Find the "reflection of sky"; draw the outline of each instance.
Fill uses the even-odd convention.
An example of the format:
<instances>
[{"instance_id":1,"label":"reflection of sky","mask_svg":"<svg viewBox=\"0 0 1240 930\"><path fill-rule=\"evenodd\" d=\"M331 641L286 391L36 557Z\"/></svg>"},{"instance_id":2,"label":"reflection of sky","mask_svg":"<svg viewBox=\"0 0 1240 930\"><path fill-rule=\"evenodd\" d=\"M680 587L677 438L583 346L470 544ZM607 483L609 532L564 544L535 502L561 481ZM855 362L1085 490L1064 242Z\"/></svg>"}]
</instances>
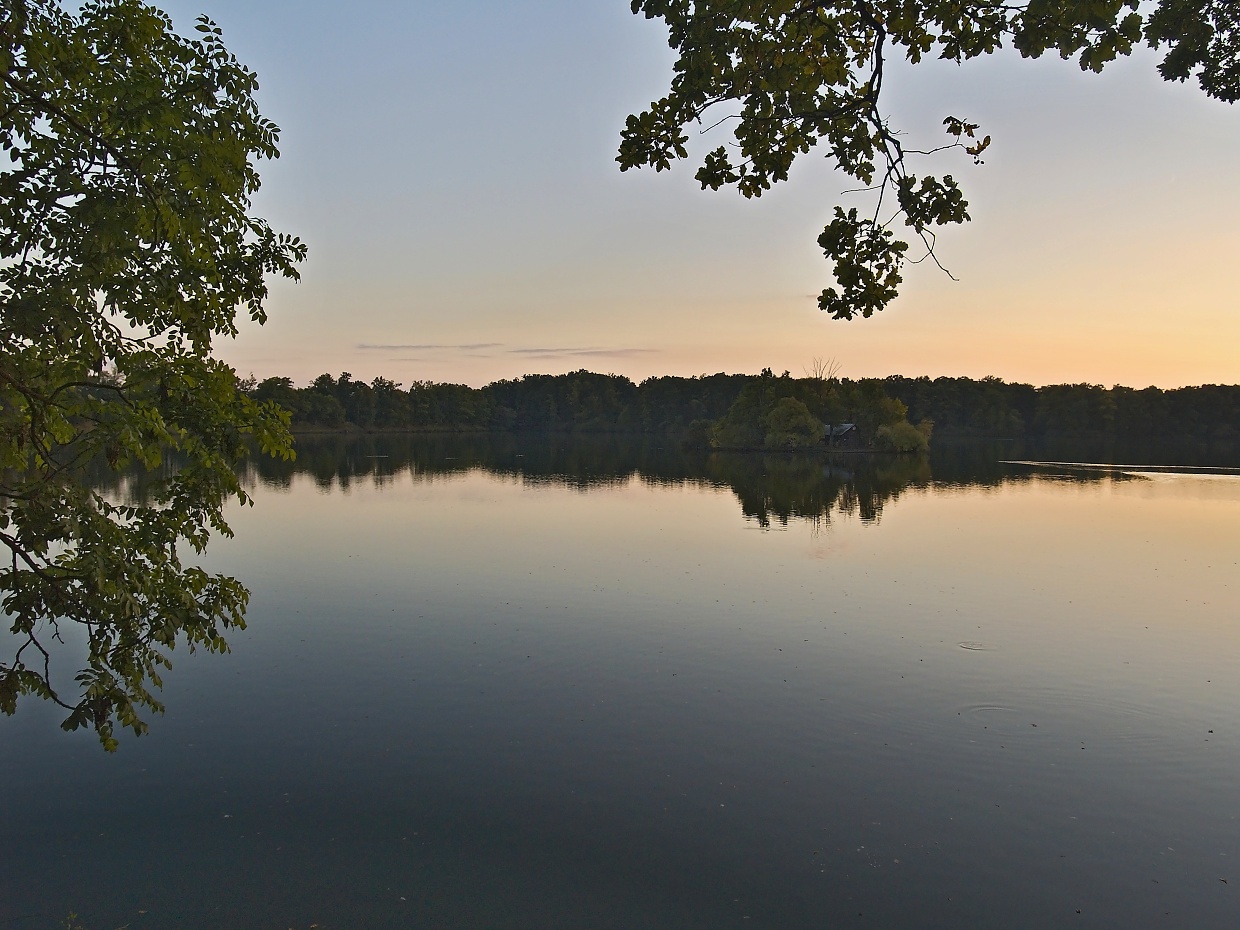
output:
<instances>
[{"instance_id":1,"label":"reflection of sky","mask_svg":"<svg viewBox=\"0 0 1240 930\"><path fill-rule=\"evenodd\" d=\"M263 109L284 128L283 160L266 168L262 212L312 245L303 285L275 288L267 329L247 332L224 354L243 371L308 379L322 371L478 383L533 371L612 370L633 376L771 367L799 372L816 356L836 356L845 375L962 374L1029 380L1172 385L1240 380L1235 217L1240 206L1234 154L1240 139L1237 110L1158 79L1148 53L1112 66L1099 78L1056 59L1022 63L1010 54L964 67L893 68L887 81L895 117L917 146L937 143L947 113L979 121L996 139L982 168L948 154L934 164L965 181L975 223L943 235L941 255L960 283L924 266L910 269L903 300L876 320L835 324L816 312L812 298L830 279L814 241L844 183L816 158L805 161L788 184L756 202L698 191L688 163L669 174L616 171L613 154L624 116L664 92L670 59L660 27L630 14L626 0L432 3L173 0L165 4L183 27L202 9L222 23L229 46L260 72Z\"/></svg>"},{"instance_id":2,"label":"reflection of sky","mask_svg":"<svg viewBox=\"0 0 1240 930\"><path fill-rule=\"evenodd\" d=\"M665 636L710 650L739 648L731 632L764 628L777 637L826 627L848 638L848 652L859 662L885 665L908 648L931 650L933 688L951 691L951 676L978 672L960 668L946 645L980 641L995 651L984 678L1046 693L1146 705L1174 693L1175 714L1216 714L1221 688L1237 687L1229 671L1240 659L1240 588L1240 479L1164 474L1153 480L1068 481L1041 477L989 487L912 487L886 504L876 524L837 511L828 528L800 519L766 533L742 515L735 492L694 483L661 487L635 478L586 490L473 471L464 474L356 479L347 492L317 493L309 476L296 475L290 491L257 490L257 507L235 513L236 540L216 545L214 562L233 573L263 572L255 607L261 616L285 598L344 609L367 598L460 610L460 598L503 625L514 621L503 605L517 605L534 623L543 610L569 611L564 619L548 618L557 636L585 635L581 618L624 618L611 637ZM322 607L325 636L353 636L335 629L332 609Z\"/></svg>"},{"instance_id":3,"label":"reflection of sky","mask_svg":"<svg viewBox=\"0 0 1240 930\"><path fill-rule=\"evenodd\" d=\"M164 694L170 711L108 758L83 734L61 734L53 709L32 703L1 723L0 780L20 802L5 811L5 835L22 854L5 860L0 921L33 914L48 927L74 909L95 926L251 926L722 927L751 914L753 927L851 926L860 911L877 926L1046 927L1089 913L1088 927L1146 926L1151 912L1179 914L1183 926L1222 927L1235 918L1237 781L1240 638L1240 481L1187 479L1071 481L1047 476L989 487L911 488L870 523L843 517L824 530L794 519L783 532L758 532L729 488L624 481L586 491L475 471L416 480L409 472L324 493L304 474L282 492L260 484L254 509L232 509L237 538L212 545L210 566L239 574L253 589L248 631L230 633L231 655L177 654Z\"/></svg>"},{"instance_id":4,"label":"reflection of sky","mask_svg":"<svg viewBox=\"0 0 1240 930\"><path fill-rule=\"evenodd\" d=\"M333 559L366 557L347 571L357 585L391 585L404 565L418 566L418 587L459 582L470 564L488 567L476 583L494 591L541 582L538 576L554 566L574 589L613 584L616 596L645 591L659 597L741 585L783 598L790 583L811 599L853 577L886 602L876 576L918 591L921 606L911 623L923 623L922 610L950 609L956 590L990 602L979 611L1050 658L1059 647L1050 635L1110 636L1136 615L1162 618L1166 632L1202 625L1217 627L1231 652L1240 648L1232 620L1240 614L1240 593L1229 583L1240 555L1240 478L1159 473L1138 480L1023 478L997 486L910 488L886 505L876 527L840 514L826 534L794 519L789 533L736 534L746 526L733 489L702 484L659 485L633 477L582 491L561 484L488 474L477 468L464 473L354 477L347 490L317 495L313 521L333 527L330 534L314 532L303 509L315 486L308 475L296 475L289 492L258 488L259 505L234 513L237 540L216 545L229 554L227 570L244 573L246 563L264 563L263 551L281 552L278 565L322 564ZM1053 588L1056 611L1028 615L1038 628L1021 631L1013 619ZM809 565L819 546L844 547L850 552L827 569ZM1180 610L1188 592L1209 592L1209 610ZM669 562L682 564L688 579L668 570ZM1070 629L1088 617L1090 631Z\"/></svg>"}]
</instances>

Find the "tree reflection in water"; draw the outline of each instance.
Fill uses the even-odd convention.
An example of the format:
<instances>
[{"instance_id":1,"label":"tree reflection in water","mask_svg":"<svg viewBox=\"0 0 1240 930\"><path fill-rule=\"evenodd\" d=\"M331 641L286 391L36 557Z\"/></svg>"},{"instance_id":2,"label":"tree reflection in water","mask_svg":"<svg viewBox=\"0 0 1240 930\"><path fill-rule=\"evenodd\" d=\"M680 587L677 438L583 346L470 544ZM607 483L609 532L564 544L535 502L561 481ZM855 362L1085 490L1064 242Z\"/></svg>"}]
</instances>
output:
<instances>
[{"instance_id":1,"label":"tree reflection in water","mask_svg":"<svg viewBox=\"0 0 1240 930\"><path fill-rule=\"evenodd\" d=\"M803 521L820 533L840 518L875 524L886 509L910 489L992 486L1050 476L1080 483L1128 477L1119 471L1066 469L1056 471L1006 463L1004 458L1033 457L1036 452L1007 445L938 446L932 456L826 452L744 453L684 449L671 439L555 434L422 434L302 437L295 462L250 458L241 474L243 487L283 490L307 476L323 491L346 491L354 485L383 486L401 480L431 482L477 472L534 486L558 486L584 492L636 482L654 487L694 487L726 489L736 496L743 518L765 529ZM96 488L118 504L150 505L158 499L157 490L175 474L176 461L167 461L159 472L117 474L101 464L94 478Z\"/></svg>"},{"instance_id":2,"label":"tree reflection in water","mask_svg":"<svg viewBox=\"0 0 1240 930\"><path fill-rule=\"evenodd\" d=\"M683 449L670 439L552 434L419 434L410 435L312 436L299 440L296 461L255 460L246 467L248 485L287 489L297 475L309 475L324 491L364 482L381 486L407 474L427 481L477 470L534 485L548 484L585 491L635 481L654 486L697 485L730 489L736 495L743 515L764 527L803 520L822 526L836 516L855 517L865 523L879 520L885 507L909 489L951 486L994 486L1053 474L1066 481L1097 482L1106 477L1124 477L1116 472L1051 472L1004 464L1002 460L1031 452L1008 444L976 443L938 448L929 456L826 452L772 453L713 452Z\"/></svg>"},{"instance_id":3,"label":"tree reflection in water","mask_svg":"<svg viewBox=\"0 0 1240 930\"><path fill-rule=\"evenodd\" d=\"M695 485L730 489L737 497L743 516L764 527L805 520L820 527L841 516L871 523L880 519L886 506L910 489L987 486L1050 479L1093 484L1105 480L1133 480L1125 471L1103 468L1033 468L1013 461L1038 458L1045 450L1007 443L938 444L930 456L832 452L754 453L687 450L669 438L543 434L438 434L307 435L298 440L296 461L253 458L244 465L243 485L287 490L297 476L309 476L324 491L364 484L381 487L407 475L423 482L478 471L532 485L551 485L584 491L638 481L654 487ZM170 461L160 473L115 475L101 468L95 483L108 497L129 503L145 503L176 468ZM1071 449L1056 448L1057 461L1090 461L1089 449L1074 457Z\"/></svg>"}]
</instances>

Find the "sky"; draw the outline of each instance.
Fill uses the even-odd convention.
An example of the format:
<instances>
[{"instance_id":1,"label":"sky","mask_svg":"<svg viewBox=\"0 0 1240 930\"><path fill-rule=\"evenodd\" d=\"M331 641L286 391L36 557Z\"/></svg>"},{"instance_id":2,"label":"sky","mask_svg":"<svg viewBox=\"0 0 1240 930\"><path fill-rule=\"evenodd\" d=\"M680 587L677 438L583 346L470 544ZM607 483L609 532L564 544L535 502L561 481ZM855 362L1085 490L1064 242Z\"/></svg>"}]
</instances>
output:
<instances>
[{"instance_id":1,"label":"sky","mask_svg":"<svg viewBox=\"0 0 1240 930\"><path fill-rule=\"evenodd\" d=\"M867 205L819 151L801 158L787 181L758 200L699 189L692 159L667 172L619 171L614 160L623 120L666 92L673 59L663 24L632 15L628 0L162 0L182 33L204 12L223 28L226 45L260 75L260 109L282 128L281 159L265 163L254 212L310 244L301 283L273 285L267 326L249 325L216 348L242 374L289 376L301 385L321 373L482 384L496 379L586 369L632 377L773 370L802 375L818 357L838 361L841 376L997 376L1012 381L1176 386L1240 381L1240 108L1207 99L1195 85L1163 83L1147 50L1093 75L1057 58L1028 61L1009 51L961 66L939 62L888 68L884 90L893 119L922 148L943 142L943 116L968 117L995 138L982 167L959 151L936 156L918 167L961 180L974 222L942 232L937 253L956 280L928 264L909 267L899 300L870 320L833 321L815 307L832 271L815 242L836 204ZM692 141L691 155L724 143L723 127Z\"/></svg>"}]
</instances>

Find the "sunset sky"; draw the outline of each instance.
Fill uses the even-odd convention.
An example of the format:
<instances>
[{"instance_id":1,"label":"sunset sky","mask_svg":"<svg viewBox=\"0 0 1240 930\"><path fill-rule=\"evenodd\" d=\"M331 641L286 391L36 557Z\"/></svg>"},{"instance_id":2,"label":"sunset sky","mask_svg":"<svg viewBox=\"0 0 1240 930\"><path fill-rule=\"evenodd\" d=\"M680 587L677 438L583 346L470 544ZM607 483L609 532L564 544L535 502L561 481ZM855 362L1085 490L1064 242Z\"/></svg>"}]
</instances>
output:
<instances>
[{"instance_id":1,"label":"sunset sky","mask_svg":"<svg viewBox=\"0 0 1240 930\"><path fill-rule=\"evenodd\" d=\"M164 0L181 32L203 11L222 25L227 46L260 74L262 111L283 128L282 159L265 165L256 211L311 246L302 284L274 287L267 327L249 326L219 353L243 374L288 375L302 384L321 372L469 383L582 368L631 376L788 369L799 376L815 357L835 357L843 375L996 375L1007 380L1172 386L1240 380L1240 108L1209 100L1193 85L1164 84L1149 52L1112 65L1099 77L1057 58L1026 62L1012 51L959 67L940 63L889 69L885 87L894 121L922 148L942 143L946 114L978 121L995 140L982 167L955 151L918 166L961 179L975 221L941 234L939 254L958 282L931 266L910 267L900 300L871 321L835 322L816 310L815 296L831 277L815 241L846 185L819 153L803 157L789 181L759 200L698 189L691 161L668 173L619 171L613 160L623 119L666 91L672 59L663 25L631 15L628 0L354 0ZM694 143L698 152L725 142L724 128Z\"/></svg>"}]
</instances>

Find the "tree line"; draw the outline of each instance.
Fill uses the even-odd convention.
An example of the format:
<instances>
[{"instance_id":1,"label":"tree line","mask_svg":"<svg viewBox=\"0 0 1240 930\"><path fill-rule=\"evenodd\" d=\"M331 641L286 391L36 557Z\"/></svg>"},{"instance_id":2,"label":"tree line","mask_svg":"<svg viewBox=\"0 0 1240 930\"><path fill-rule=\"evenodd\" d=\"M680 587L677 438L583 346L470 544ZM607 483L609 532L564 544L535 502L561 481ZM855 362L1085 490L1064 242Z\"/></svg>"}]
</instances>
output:
<instances>
[{"instance_id":1,"label":"tree line","mask_svg":"<svg viewBox=\"0 0 1240 930\"><path fill-rule=\"evenodd\" d=\"M798 429L801 408L820 423L855 423L859 442L872 443L881 428L902 423L933 424L937 435L952 437L1033 438L1139 436L1227 443L1240 441L1240 385L1209 385L1172 389L1066 384L1037 387L991 377L980 379L889 376L881 379L776 376L768 368L758 375L722 373L690 377L659 376L636 383L625 376L579 371L561 375L530 375L477 387L417 380L407 388L382 376L368 382L324 374L300 389L287 377L274 377L245 384L252 398L277 402L291 413L294 430L380 430L529 431L676 435L704 440L722 435L722 447L759 447L777 426L790 436Z\"/></svg>"},{"instance_id":2,"label":"tree line","mask_svg":"<svg viewBox=\"0 0 1240 930\"><path fill-rule=\"evenodd\" d=\"M656 376L637 383L621 375L577 371L562 375L528 375L475 388L464 385L416 381L407 389L381 376L368 383L352 379L351 373L321 375L305 388L296 388L290 378L274 377L244 386L256 401L273 401L289 411L294 430L420 430L609 433L673 435L722 448L798 447L819 443L824 423L854 423L862 441L871 442L882 428L905 420L905 406L890 396L880 381L794 377L764 369L759 375L719 374L688 377Z\"/></svg>"},{"instance_id":3,"label":"tree line","mask_svg":"<svg viewBox=\"0 0 1240 930\"><path fill-rule=\"evenodd\" d=\"M939 434L985 437L1051 439L1073 437L1096 438L1110 437L1159 439L1219 443L1240 443L1240 385L1204 385L1165 390L1155 387L1137 389L1121 386L1106 387L1092 384L1059 384L1040 387L993 378L913 378L894 376L883 379L884 388L908 407L910 419L932 418Z\"/></svg>"}]
</instances>

